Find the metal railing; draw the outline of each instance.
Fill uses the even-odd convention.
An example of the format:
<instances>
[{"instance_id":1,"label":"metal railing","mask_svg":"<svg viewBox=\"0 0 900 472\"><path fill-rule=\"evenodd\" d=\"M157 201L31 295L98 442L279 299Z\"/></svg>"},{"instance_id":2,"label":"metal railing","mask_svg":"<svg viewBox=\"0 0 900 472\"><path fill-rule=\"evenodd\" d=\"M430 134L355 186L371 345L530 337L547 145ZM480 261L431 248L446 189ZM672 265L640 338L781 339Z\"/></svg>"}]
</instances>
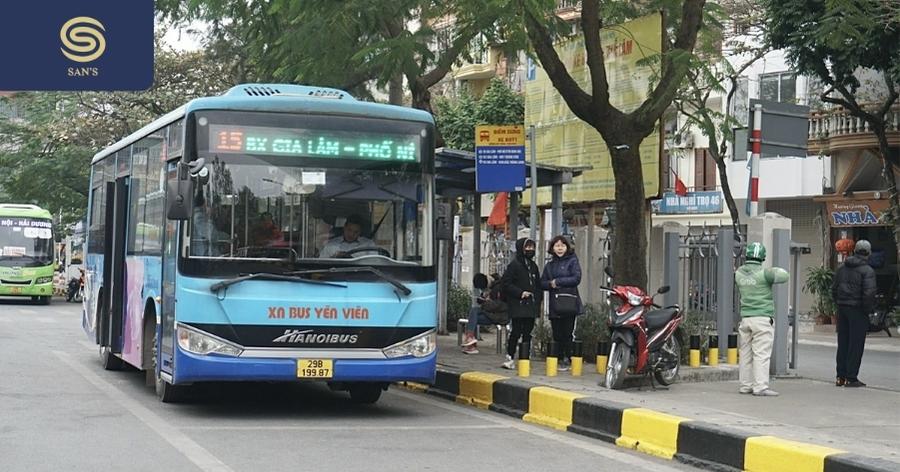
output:
<instances>
[{"instance_id":1,"label":"metal railing","mask_svg":"<svg viewBox=\"0 0 900 472\"><path fill-rule=\"evenodd\" d=\"M868 134L872 132L869 123L858 117L851 115L849 111L842 107L831 110L810 112L809 125L809 140L813 141L837 137L862 134ZM887 131L900 131L900 104L893 106L887 115L886 124ZM878 105L868 104L862 107L867 111L875 111Z\"/></svg>"}]
</instances>

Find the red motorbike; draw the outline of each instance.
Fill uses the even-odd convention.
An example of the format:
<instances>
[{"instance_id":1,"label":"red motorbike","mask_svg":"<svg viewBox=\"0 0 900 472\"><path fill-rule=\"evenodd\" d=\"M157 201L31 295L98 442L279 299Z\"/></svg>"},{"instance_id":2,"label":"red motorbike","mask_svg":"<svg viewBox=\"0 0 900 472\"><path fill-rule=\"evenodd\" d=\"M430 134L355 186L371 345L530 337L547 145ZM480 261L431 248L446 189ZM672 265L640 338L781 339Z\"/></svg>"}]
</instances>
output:
<instances>
[{"instance_id":1,"label":"red motorbike","mask_svg":"<svg viewBox=\"0 0 900 472\"><path fill-rule=\"evenodd\" d=\"M672 384L678 376L682 346L682 334L679 327L685 317L678 305L663 308L654 303L653 296L650 296L639 287L617 285L600 289L609 292L611 308L608 324L611 330L610 345L606 375L606 387L612 389L621 388L625 378L629 375L633 376L646 375L665 386ZM655 294L662 294L669 291L669 286L661 286ZM612 278L612 273L607 269L606 273Z\"/></svg>"}]
</instances>

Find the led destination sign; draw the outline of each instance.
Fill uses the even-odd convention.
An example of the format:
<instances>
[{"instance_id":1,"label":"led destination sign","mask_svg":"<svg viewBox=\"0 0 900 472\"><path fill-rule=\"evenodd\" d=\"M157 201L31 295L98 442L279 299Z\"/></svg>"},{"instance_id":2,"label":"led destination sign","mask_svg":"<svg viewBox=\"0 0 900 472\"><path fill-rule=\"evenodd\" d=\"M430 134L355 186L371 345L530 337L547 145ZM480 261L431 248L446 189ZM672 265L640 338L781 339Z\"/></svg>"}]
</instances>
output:
<instances>
[{"instance_id":1,"label":"led destination sign","mask_svg":"<svg viewBox=\"0 0 900 472\"><path fill-rule=\"evenodd\" d=\"M418 161L418 151L420 139L417 135L328 130L291 129L249 126L217 125L210 124L209 129L209 148L211 152L325 158L346 158L372 160L414 162Z\"/></svg>"}]
</instances>

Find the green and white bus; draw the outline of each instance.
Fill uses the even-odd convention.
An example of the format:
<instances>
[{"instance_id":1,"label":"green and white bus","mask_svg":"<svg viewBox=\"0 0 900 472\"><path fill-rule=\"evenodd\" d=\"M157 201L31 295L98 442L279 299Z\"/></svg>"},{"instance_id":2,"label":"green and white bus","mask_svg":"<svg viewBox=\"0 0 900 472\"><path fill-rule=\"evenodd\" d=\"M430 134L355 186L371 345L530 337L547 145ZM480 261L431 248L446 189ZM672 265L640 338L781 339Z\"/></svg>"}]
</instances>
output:
<instances>
[{"instance_id":1,"label":"green and white bus","mask_svg":"<svg viewBox=\"0 0 900 472\"><path fill-rule=\"evenodd\" d=\"M53 294L53 276L55 268L53 226L50 212L34 205L20 204L0 204L0 297L29 297L44 304L49 304Z\"/></svg>"}]
</instances>

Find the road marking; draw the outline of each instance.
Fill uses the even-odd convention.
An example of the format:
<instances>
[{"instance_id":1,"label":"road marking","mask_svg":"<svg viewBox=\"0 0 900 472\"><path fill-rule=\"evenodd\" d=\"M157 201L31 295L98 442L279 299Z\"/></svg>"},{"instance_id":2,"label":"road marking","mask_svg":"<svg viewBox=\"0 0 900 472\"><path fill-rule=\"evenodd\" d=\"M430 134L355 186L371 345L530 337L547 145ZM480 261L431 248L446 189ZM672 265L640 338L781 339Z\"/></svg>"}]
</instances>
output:
<instances>
[{"instance_id":1,"label":"road marking","mask_svg":"<svg viewBox=\"0 0 900 472\"><path fill-rule=\"evenodd\" d=\"M345 426L186 426L179 429L186 430L225 431L345 431L349 428ZM432 426L354 426L351 428L355 431L361 430L366 431L383 431L387 430L404 431L432 431L455 430L480 430L503 429L511 429L510 425L491 424L493 425L454 425Z\"/></svg>"},{"instance_id":2,"label":"road marking","mask_svg":"<svg viewBox=\"0 0 900 472\"><path fill-rule=\"evenodd\" d=\"M22 308L18 310L23 314L32 315L36 314L39 312L37 311L32 309Z\"/></svg>"},{"instance_id":3,"label":"road marking","mask_svg":"<svg viewBox=\"0 0 900 472\"><path fill-rule=\"evenodd\" d=\"M73 360L70 355L59 351L52 351L58 358L94 386L137 418L204 472L233 472L233 470L204 448L154 413L93 372Z\"/></svg>"},{"instance_id":4,"label":"road marking","mask_svg":"<svg viewBox=\"0 0 900 472\"><path fill-rule=\"evenodd\" d=\"M520 420L505 417L499 414L457 405L446 401L429 398L427 395L405 392L398 390L392 390L391 394L396 395L435 407L470 416L497 424L505 425L523 432L558 442L564 445L574 447L629 465L641 467L647 470L667 472L685 470L666 465L661 459L646 459L624 451L617 450L615 446L604 443L594 443L580 439L580 437L571 433L564 433L531 425Z\"/></svg>"}]
</instances>

